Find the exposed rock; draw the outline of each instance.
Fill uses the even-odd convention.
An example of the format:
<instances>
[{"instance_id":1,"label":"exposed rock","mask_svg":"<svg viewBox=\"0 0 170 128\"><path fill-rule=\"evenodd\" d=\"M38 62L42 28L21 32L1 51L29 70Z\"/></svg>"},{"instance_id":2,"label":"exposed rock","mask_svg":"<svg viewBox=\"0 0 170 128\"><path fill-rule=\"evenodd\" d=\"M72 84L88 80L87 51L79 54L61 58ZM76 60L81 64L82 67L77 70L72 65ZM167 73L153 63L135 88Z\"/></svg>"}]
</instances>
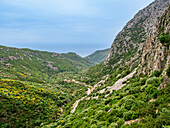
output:
<instances>
[{"instance_id":1,"label":"exposed rock","mask_svg":"<svg viewBox=\"0 0 170 128\"><path fill-rule=\"evenodd\" d=\"M11 65L10 63L8 63L4 65L8 66L12 66Z\"/></svg>"},{"instance_id":2,"label":"exposed rock","mask_svg":"<svg viewBox=\"0 0 170 128\"><path fill-rule=\"evenodd\" d=\"M135 52L135 48L139 46L141 42L142 43L146 41L147 35L153 31L154 24L157 22L158 18L162 16L162 15L168 7L169 1L170 0L157 0L142 10L137 13L134 18L127 23L127 24L122 30L116 37L112 45L109 53L105 62L106 65L111 59L112 59L116 56L121 55L125 53L128 53L129 50Z\"/></svg>"},{"instance_id":3,"label":"exposed rock","mask_svg":"<svg viewBox=\"0 0 170 128\"><path fill-rule=\"evenodd\" d=\"M56 53L54 53L50 56L53 57L60 56L60 54Z\"/></svg>"},{"instance_id":4,"label":"exposed rock","mask_svg":"<svg viewBox=\"0 0 170 128\"><path fill-rule=\"evenodd\" d=\"M14 56L9 56L8 55L9 59L13 60L17 60L18 59Z\"/></svg>"},{"instance_id":5,"label":"exposed rock","mask_svg":"<svg viewBox=\"0 0 170 128\"><path fill-rule=\"evenodd\" d=\"M4 62L8 59L2 57L1 59L0 57L0 62Z\"/></svg>"},{"instance_id":6,"label":"exposed rock","mask_svg":"<svg viewBox=\"0 0 170 128\"><path fill-rule=\"evenodd\" d=\"M136 72L136 69L138 68L134 69L134 71L128 75L123 78L118 80L118 82L117 80L113 86L106 87L110 90L110 94L111 94L113 90L117 90L116 91L120 89L125 85L127 85L122 83L125 81L126 81L133 76ZM107 97L109 94L106 95L106 96Z\"/></svg>"},{"instance_id":7,"label":"exposed rock","mask_svg":"<svg viewBox=\"0 0 170 128\"><path fill-rule=\"evenodd\" d=\"M58 70L58 68L53 66L51 63L48 63L47 66L56 71Z\"/></svg>"},{"instance_id":8,"label":"exposed rock","mask_svg":"<svg viewBox=\"0 0 170 128\"><path fill-rule=\"evenodd\" d=\"M138 74L143 73L143 74L147 74L148 76L152 74L155 70L162 71L162 75L166 75L166 68L167 70L169 63L170 65L170 56L168 51L169 49L169 44L165 45L159 41L159 36L162 32L161 30L160 32L160 28L164 28L163 33L170 32L170 25L169 18L170 10L168 9L161 19L153 29L148 38L146 41L142 55L141 62L142 65L139 67Z\"/></svg>"}]
</instances>

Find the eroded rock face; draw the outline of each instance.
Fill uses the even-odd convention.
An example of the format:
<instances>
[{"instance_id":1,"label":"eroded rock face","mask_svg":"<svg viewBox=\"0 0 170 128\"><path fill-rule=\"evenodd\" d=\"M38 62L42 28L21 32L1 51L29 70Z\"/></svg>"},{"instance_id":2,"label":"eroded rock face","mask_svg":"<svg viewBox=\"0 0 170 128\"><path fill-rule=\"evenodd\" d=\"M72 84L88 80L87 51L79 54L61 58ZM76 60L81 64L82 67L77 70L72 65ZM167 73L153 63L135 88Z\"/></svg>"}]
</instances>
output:
<instances>
[{"instance_id":1,"label":"eroded rock face","mask_svg":"<svg viewBox=\"0 0 170 128\"><path fill-rule=\"evenodd\" d=\"M151 33L146 41L142 55L141 62L141 66L139 67L138 74L142 73L143 74L151 75L155 70L162 71L162 75L166 75L166 68L167 70L169 63L170 65L170 56L168 51L169 49L169 44L170 42L165 44L164 42L161 43L159 38L161 33L166 33L170 32L170 25L169 21L170 7L161 18L161 20L153 28L152 33Z\"/></svg>"},{"instance_id":2,"label":"eroded rock face","mask_svg":"<svg viewBox=\"0 0 170 128\"><path fill-rule=\"evenodd\" d=\"M52 64L54 63L49 61L48 62L47 66L52 69L56 71L58 71L58 68L53 66Z\"/></svg>"},{"instance_id":3,"label":"eroded rock face","mask_svg":"<svg viewBox=\"0 0 170 128\"><path fill-rule=\"evenodd\" d=\"M109 62L110 60L111 59L118 55L121 55L130 51L135 51L137 47L138 47L140 43L144 43L146 41L148 34L152 32L153 30L154 25L158 20L158 18L162 16L165 11L168 7L168 5L170 2L169 0L157 0L142 10L137 13L134 18L127 23L127 24L122 30L116 37L112 45L109 53L105 62L105 64Z\"/></svg>"}]
</instances>

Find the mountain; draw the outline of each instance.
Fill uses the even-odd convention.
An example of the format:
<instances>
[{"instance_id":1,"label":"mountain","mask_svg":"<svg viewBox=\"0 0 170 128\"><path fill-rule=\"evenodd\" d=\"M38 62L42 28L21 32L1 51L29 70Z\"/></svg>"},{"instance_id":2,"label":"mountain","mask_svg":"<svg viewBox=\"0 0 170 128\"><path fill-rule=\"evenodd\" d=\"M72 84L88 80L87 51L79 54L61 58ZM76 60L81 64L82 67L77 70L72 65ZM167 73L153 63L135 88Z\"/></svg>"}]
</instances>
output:
<instances>
[{"instance_id":1,"label":"mountain","mask_svg":"<svg viewBox=\"0 0 170 128\"><path fill-rule=\"evenodd\" d=\"M109 49L99 50L93 53L86 57L84 58L87 59L91 61L96 63L100 63L104 61L106 58L108 54L110 49L108 48Z\"/></svg>"},{"instance_id":2,"label":"mountain","mask_svg":"<svg viewBox=\"0 0 170 128\"><path fill-rule=\"evenodd\" d=\"M141 52L149 33L151 33L153 30L154 25L167 9L170 1L168 0L155 0L154 2L149 5L145 8L139 11L125 26L118 34L115 39L111 47L108 55L106 60L102 63L89 69L87 72L87 74L92 80L97 78L99 80L98 81L104 76L108 74L116 71L119 67L128 66L131 64L130 69L131 70L134 68L131 68L137 66L138 63L131 63L130 60L133 61L139 57L141 56Z\"/></svg>"},{"instance_id":3,"label":"mountain","mask_svg":"<svg viewBox=\"0 0 170 128\"><path fill-rule=\"evenodd\" d=\"M91 62L85 59L84 59L75 53L67 53L61 54L49 52L41 51L26 49L11 48L11 47L0 46L0 57L1 69L3 68L7 69L6 68L16 69L20 72L24 72L33 76L33 74L38 73L47 73L52 75L55 73L63 72L68 71L77 71L92 65L95 64Z\"/></svg>"},{"instance_id":4,"label":"mountain","mask_svg":"<svg viewBox=\"0 0 170 128\"><path fill-rule=\"evenodd\" d=\"M0 46L0 128L6 128L33 127L38 126L44 122L51 122L57 119L63 113L65 104L69 105L68 104L76 101L77 96L83 96L88 88L81 84L77 84L71 81L68 83L67 79L73 79L79 77L81 77L75 73L93 64L74 53L60 54L48 52L32 50L28 49L22 49Z\"/></svg>"},{"instance_id":5,"label":"mountain","mask_svg":"<svg viewBox=\"0 0 170 128\"><path fill-rule=\"evenodd\" d=\"M169 1L165 0L156 0L147 7L140 11L124 28L117 36L111 48L106 60L94 66L88 67L94 64L89 60L82 58L74 53L61 54L24 49L11 48L2 46L0 48L0 127L5 128L25 127L46 128L106 128L166 128L170 127L170 122L169 118L170 112L169 106L170 96L170 54L169 50L170 40L170 21L169 23L170 10Z\"/></svg>"},{"instance_id":6,"label":"mountain","mask_svg":"<svg viewBox=\"0 0 170 128\"><path fill-rule=\"evenodd\" d=\"M115 59L113 58L119 56L124 56L125 58L125 54L129 54L130 52L135 53L137 50L140 44L145 42L147 38L148 34L152 32L152 28L157 21L162 15L168 7L170 1L168 0L155 0L155 1L145 8L139 11L126 25L122 30L116 37L112 45L109 53L107 58L107 62L113 63ZM119 59L116 61L120 61L120 59Z\"/></svg>"},{"instance_id":7,"label":"mountain","mask_svg":"<svg viewBox=\"0 0 170 128\"><path fill-rule=\"evenodd\" d=\"M81 127L84 128L86 127L95 128L144 128L148 127L153 128L153 127L162 128L168 128L170 125L169 115L170 115L169 103L170 97L169 90L170 92L170 55L169 51L170 39L170 30L169 28L170 24L169 20L170 12L170 6L163 14L155 24L152 28L151 33L148 33L146 40L143 45L138 48L137 52L132 60L126 60L126 65L117 67L117 69L103 77L99 82L91 81L86 95L79 98L67 112L54 122L50 124L41 126L44 128L46 127L77 128ZM102 72L99 67L105 63L103 63L93 67Z\"/></svg>"}]
</instances>

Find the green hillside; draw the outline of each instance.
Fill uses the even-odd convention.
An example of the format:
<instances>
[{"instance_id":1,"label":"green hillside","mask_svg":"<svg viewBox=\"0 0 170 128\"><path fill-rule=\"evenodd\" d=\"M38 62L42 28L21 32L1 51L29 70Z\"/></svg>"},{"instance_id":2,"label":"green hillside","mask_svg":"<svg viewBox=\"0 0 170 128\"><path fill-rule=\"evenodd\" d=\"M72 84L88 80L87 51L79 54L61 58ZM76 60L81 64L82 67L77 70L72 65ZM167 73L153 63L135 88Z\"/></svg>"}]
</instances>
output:
<instances>
[{"instance_id":1,"label":"green hillside","mask_svg":"<svg viewBox=\"0 0 170 128\"><path fill-rule=\"evenodd\" d=\"M62 54L38 51L27 49L20 49L0 46L0 127L4 128L11 127L29 127L31 128L39 125L44 122L52 122L57 119L60 115L64 113L66 104L76 101L77 96L83 96L87 88L81 85L78 85L73 82L68 83L63 80L66 79L72 79L80 76L75 73L91 65L92 63L82 58L74 53Z\"/></svg>"},{"instance_id":2,"label":"green hillside","mask_svg":"<svg viewBox=\"0 0 170 128\"><path fill-rule=\"evenodd\" d=\"M53 127L64 128L148 128L170 128L170 106L169 108L170 101L170 97L169 93L170 89L170 77L169 73L170 69L169 60L170 55L169 48L170 41L169 34L169 21L170 7L158 21L153 31L147 38L145 44L139 47L135 54L128 52L128 54L123 54L124 59L120 62L118 56L112 59L115 61L109 64L105 62L88 69L84 75L81 80L89 85L88 94L81 97L73 104L74 109L70 107L67 112L54 122L46 125L41 126L44 128L48 127L53 128Z\"/></svg>"},{"instance_id":3,"label":"green hillside","mask_svg":"<svg viewBox=\"0 0 170 128\"><path fill-rule=\"evenodd\" d=\"M86 59L91 61L94 62L99 63L103 62L106 58L109 52L110 48L103 50L99 50L84 58L86 58Z\"/></svg>"},{"instance_id":4,"label":"green hillside","mask_svg":"<svg viewBox=\"0 0 170 128\"><path fill-rule=\"evenodd\" d=\"M56 75L56 74L60 72L73 71L78 71L88 67L89 66L93 65L94 63L82 58L76 54L74 53L61 54L39 51L32 50L28 49L21 49L13 48L2 46L0 46L0 73L1 71L0 77L6 78L10 78L15 76L15 79L19 79L23 79L28 78L26 79L30 81L34 81L32 79L42 79L38 82L42 82L44 79L46 82L48 76ZM41 76L40 78L38 77Z\"/></svg>"},{"instance_id":5,"label":"green hillside","mask_svg":"<svg viewBox=\"0 0 170 128\"><path fill-rule=\"evenodd\" d=\"M116 43L112 45L111 50L106 58L106 53L108 53L109 49L98 51L86 58L82 58L74 53L61 54L49 52L26 49L22 49L0 46L0 128L170 128L170 122L170 52L169 48L170 42L169 21L170 11L170 7L162 14L160 18L154 17L159 10L163 10L167 0L157 0L141 11L127 24L132 24L131 28L126 24L125 31L121 31L116 38ZM143 29L143 25L147 26L148 33ZM102 63L96 65L92 62L100 62ZM153 19L157 22L153 25L152 23ZM130 35L131 39L126 36ZM142 17L146 17L142 21Z\"/></svg>"}]
</instances>

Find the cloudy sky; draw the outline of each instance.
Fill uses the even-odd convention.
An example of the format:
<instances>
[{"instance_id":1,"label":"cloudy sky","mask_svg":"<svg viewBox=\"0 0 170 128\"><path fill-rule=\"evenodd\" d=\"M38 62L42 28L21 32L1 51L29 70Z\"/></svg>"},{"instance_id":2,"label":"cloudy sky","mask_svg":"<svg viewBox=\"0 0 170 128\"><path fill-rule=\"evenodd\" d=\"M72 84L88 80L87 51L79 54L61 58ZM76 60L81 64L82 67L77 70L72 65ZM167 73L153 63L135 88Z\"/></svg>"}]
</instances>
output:
<instances>
[{"instance_id":1,"label":"cloudy sky","mask_svg":"<svg viewBox=\"0 0 170 128\"><path fill-rule=\"evenodd\" d=\"M0 0L0 45L10 46L15 47L24 48L28 48L40 50L51 51L59 53L64 52L75 52L81 56L85 56L95 51L95 50L109 48L111 45L116 35L123 27L138 11L155 0Z\"/></svg>"}]
</instances>

